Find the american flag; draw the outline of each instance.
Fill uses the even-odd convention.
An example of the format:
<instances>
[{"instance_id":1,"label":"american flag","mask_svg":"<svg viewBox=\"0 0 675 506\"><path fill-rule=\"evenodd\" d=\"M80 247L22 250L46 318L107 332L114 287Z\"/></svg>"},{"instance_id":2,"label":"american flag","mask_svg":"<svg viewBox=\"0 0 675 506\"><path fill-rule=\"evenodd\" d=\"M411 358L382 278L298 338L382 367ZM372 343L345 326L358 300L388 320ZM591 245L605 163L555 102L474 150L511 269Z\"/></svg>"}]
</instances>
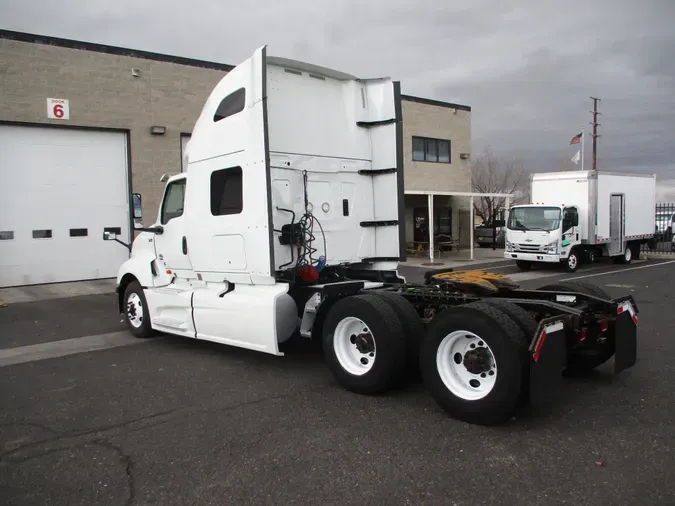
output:
<instances>
[{"instance_id":1,"label":"american flag","mask_svg":"<svg viewBox=\"0 0 675 506\"><path fill-rule=\"evenodd\" d=\"M582 132L572 138L569 145L578 144L581 142L581 139L583 132Z\"/></svg>"}]
</instances>

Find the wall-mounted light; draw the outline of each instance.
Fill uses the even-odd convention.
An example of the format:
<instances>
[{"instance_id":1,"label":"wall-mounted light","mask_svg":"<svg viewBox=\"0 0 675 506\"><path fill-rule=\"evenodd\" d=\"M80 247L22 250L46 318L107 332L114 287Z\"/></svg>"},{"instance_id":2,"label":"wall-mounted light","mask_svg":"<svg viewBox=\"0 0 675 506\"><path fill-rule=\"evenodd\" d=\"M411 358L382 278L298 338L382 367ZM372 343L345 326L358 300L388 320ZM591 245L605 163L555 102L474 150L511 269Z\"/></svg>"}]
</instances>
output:
<instances>
[{"instance_id":1,"label":"wall-mounted light","mask_svg":"<svg viewBox=\"0 0 675 506\"><path fill-rule=\"evenodd\" d=\"M166 127L164 126L154 125L150 127L150 133L153 135L164 135L166 132Z\"/></svg>"},{"instance_id":2,"label":"wall-mounted light","mask_svg":"<svg viewBox=\"0 0 675 506\"><path fill-rule=\"evenodd\" d=\"M140 77L141 73L140 69L136 68L132 68L131 70L133 78L134 77Z\"/></svg>"},{"instance_id":3,"label":"wall-mounted light","mask_svg":"<svg viewBox=\"0 0 675 506\"><path fill-rule=\"evenodd\" d=\"M470 154L468 153L460 153L460 159L465 160L469 159L470 158Z\"/></svg>"}]
</instances>

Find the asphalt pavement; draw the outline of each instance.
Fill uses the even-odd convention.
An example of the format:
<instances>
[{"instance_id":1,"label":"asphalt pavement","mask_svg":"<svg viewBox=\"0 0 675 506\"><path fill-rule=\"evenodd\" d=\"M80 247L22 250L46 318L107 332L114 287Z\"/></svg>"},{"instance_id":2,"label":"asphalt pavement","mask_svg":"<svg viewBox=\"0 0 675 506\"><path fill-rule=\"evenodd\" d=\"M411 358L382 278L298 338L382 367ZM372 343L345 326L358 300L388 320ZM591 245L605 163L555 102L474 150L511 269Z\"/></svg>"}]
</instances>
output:
<instances>
[{"instance_id":1,"label":"asphalt pavement","mask_svg":"<svg viewBox=\"0 0 675 506\"><path fill-rule=\"evenodd\" d=\"M531 288L560 279L583 278L604 287L612 296L631 292L640 308L638 364L614 378L608 363L586 378L568 378L559 400L543 412L520 411L506 426L483 428L448 418L418 383L379 397L360 396L342 390L325 367L317 343L295 343L282 358L185 338L164 336L127 346L121 341L119 346L0 367L0 502L5 505L95 505L158 504L164 505L319 504L449 504L464 505L493 504L675 504L675 440L673 370L675 324L670 314L675 261L645 261L626 266L599 264L586 267L573 274L542 270L520 273L504 262L479 266L498 272L512 272L524 288ZM104 333L113 339L122 328L112 294L13 304L0 309L0 352L31 346L51 346L63 340ZM424 270L401 269L411 282L422 278Z\"/></svg>"}]
</instances>

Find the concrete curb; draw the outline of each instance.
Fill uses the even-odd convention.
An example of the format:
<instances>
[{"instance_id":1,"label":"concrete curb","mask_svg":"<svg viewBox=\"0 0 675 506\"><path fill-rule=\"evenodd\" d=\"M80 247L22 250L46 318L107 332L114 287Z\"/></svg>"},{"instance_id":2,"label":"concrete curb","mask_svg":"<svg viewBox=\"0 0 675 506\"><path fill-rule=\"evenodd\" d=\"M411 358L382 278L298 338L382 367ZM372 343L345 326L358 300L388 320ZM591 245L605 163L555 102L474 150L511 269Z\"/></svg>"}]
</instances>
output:
<instances>
[{"instance_id":1,"label":"concrete curb","mask_svg":"<svg viewBox=\"0 0 675 506\"><path fill-rule=\"evenodd\" d=\"M675 252L671 253L665 252L658 252L650 253L640 252L640 258L648 260L653 259L675 259Z\"/></svg>"}]
</instances>

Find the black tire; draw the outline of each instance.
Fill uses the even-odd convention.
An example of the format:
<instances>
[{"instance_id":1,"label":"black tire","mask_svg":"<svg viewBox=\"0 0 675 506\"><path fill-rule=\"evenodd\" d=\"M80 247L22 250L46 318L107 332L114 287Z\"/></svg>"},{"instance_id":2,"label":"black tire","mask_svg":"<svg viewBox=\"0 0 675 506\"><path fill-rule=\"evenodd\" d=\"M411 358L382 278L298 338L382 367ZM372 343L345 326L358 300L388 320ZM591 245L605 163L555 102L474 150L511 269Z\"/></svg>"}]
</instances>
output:
<instances>
[{"instance_id":1,"label":"black tire","mask_svg":"<svg viewBox=\"0 0 675 506\"><path fill-rule=\"evenodd\" d=\"M405 334L406 360L406 371L414 378L419 378L419 354L420 346L426 331L424 323L412 304L402 296L393 292L382 290L373 290L371 294L382 299L388 303L391 308L395 311L401 323Z\"/></svg>"},{"instance_id":2,"label":"black tire","mask_svg":"<svg viewBox=\"0 0 675 506\"><path fill-rule=\"evenodd\" d=\"M503 312L512 320L516 323L523 333L528 345L534 337L538 326L538 322L532 313L512 302L497 299L485 298L481 302L495 307ZM516 405L523 406L529 401L529 357L525 348L523 351L524 356L523 361L523 382L521 388L521 394Z\"/></svg>"},{"instance_id":3,"label":"black tire","mask_svg":"<svg viewBox=\"0 0 675 506\"><path fill-rule=\"evenodd\" d=\"M596 285L582 281L563 281L561 282L555 283L537 288L537 290L548 291L568 291L584 293L584 294L591 295L608 300L612 299L603 289Z\"/></svg>"},{"instance_id":4,"label":"black tire","mask_svg":"<svg viewBox=\"0 0 675 506\"><path fill-rule=\"evenodd\" d=\"M159 333L152 328L150 316L145 295L141 286L137 281L132 281L127 286L124 295L124 302L123 306L124 312L124 320L131 334L139 338L146 338L155 336ZM143 316L139 326L134 326L131 322L130 316L136 313L134 309L129 307L129 298L135 294L140 299L139 304L143 311Z\"/></svg>"},{"instance_id":5,"label":"black tire","mask_svg":"<svg viewBox=\"0 0 675 506\"><path fill-rule=\"evenodd\" d=\"M566 369L570 372L577 373L586 373L598 367L608 361L614 354L615 349L613 341L608 340L605 345L599 345L593 348L583 348L576 350L572 350L568 353ZM538 288L538 290L553 291L564 291L577 292L608 300L612 298L601 288L595 285L581 281L568 281L549 285Z\"/></svg>"},{"instance_id":6,"label":"black tire","mask_svg":"<svg viewBox=\"0 0 675 506\"><path fill-rule=\"evenodd\" d=\"M632 253L632 259L635 260L639 260L641 251L641 243L637 242L633 242L628 244L631 249Z\"/></svg>"},{"instance_id":7,"label":"black tire","mask_svg":"<svg viewBox=\"0 0 675 506\"><path fill-rule=\"evenodd\" d=\"M519 400L525 369L523 362L526 354L527 342L524 334L518 325L502 311L491 305L480 302L476 302L443 310L430 324L420 350L420 366L424 385L441 408L458 420L481 425L492 425L505 422L510 418ZM437 366L437 353L439 347L446 337L455 330L463 330L474 333L487 344L492 352L497 368L496 382L492 390L483 397L476 400L467 400L453 393L446 385L442 379Z\"/></svg>"},{"instance_id":8,"label":"black tire","mask_svg":"<svg viewBox=\"0 0 675 506\"><path fill-rule=\"evenodd\" d=\"M633 257L633 252L628 242L625 246L624 253L618 256L614 257L614 263L623 265L627 265L631 264Z\"/></svg>"},{"instance_id":9,"label":"black tire","mask_svg":"<svg viewBox=\"0 0 675 506\"><path fill-rule=\"evenodd\" d=\"M383 392L399 384L405 372L406 346L405 331L396 313L386 301L373 295L366 294L347 297L336 302L330 310L324 323L322 340L326 363L337 381L347 390L361 394L375 394ZM352 374L343 367L337 357L334 349L335 331L338 324L347 317L359 318L372 333L375 343L376 356L371 368L362 375Z\"/></svg>"},{"instance_id":10,"label":"black tire","mask_svg":"<svg viewBox=\"0 0 675 506\"><path fill-rule=\"evenodd\" d=\"M527 261L520 260L516 260L516 264L518 268L522 271L529 271L532 265L531 262Z\"/></svg>"},{"instance_id":11,"label":"black tire","mask_svg":"<svg viewBox=\"0 0 675 506\"><path fill-rule=\"evenodd\" d=\"M538 324L533 314L518 305L508 301L497 299L485 298L480 302L493 306L503 312L516 323L525 335L528 342L534 337Z\"/></svg>"},{"instance_id":12,"label":"black tire","mask_svg":"<svg viewBox=\"0 0 675 506\"><path fill-rule=\"evenodd\" d=\"M586 251L586 261L590 264L594 263L596 259L596 253L594 249L592 248Z\"/></svg>"},{"instance_id":13,"label":"black tire","mask_svg":"<svg viewBox=\"0 0 675 506\"><path fill-rule=\"evenodd\" d=\"M579 267L581 260L579 256L578 250L572 249L569 253L568 258L563 261L564 265L566 271L571 273L577 271Z\"/></svg>"}]
</instances>

